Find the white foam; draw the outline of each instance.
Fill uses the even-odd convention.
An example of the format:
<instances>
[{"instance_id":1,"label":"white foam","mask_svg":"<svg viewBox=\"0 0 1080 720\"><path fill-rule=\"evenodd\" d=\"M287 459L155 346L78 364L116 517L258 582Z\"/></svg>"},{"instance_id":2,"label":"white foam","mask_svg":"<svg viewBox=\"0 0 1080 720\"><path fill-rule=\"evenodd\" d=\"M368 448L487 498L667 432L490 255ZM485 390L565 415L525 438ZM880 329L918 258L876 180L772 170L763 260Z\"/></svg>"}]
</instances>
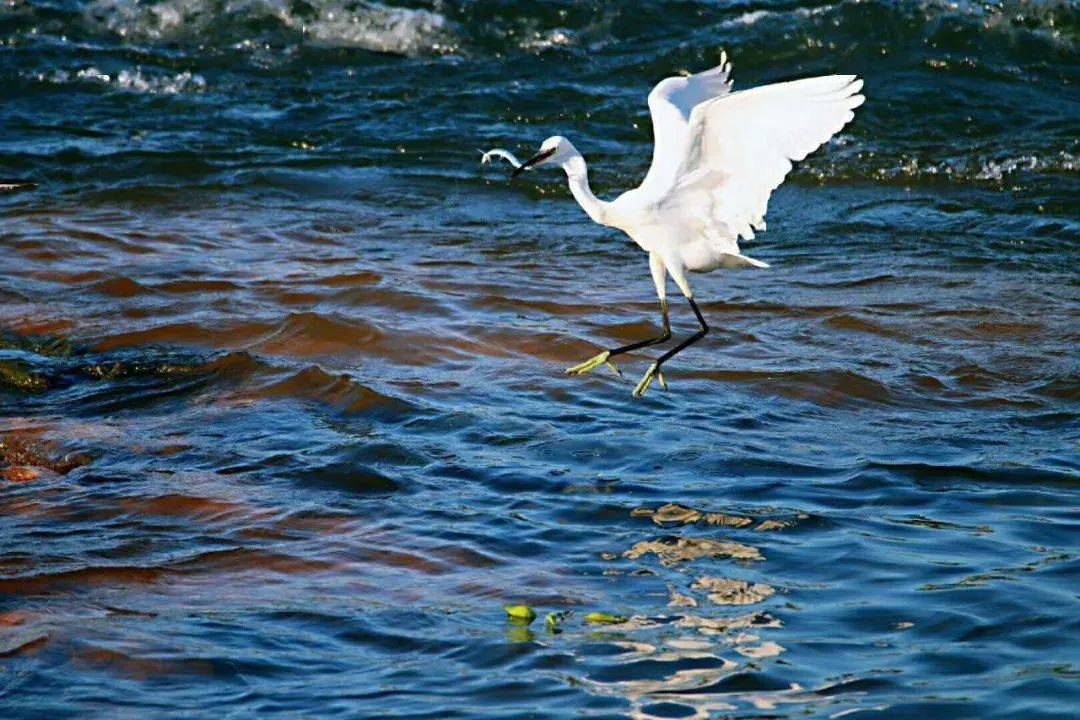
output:
<instances>
[{"instance_id":1,"label":"white foam","mask_svg":"<svg viewBox=\"0 0 1080 720\"><path fill-rule=\"evenodd\" d=\"M803 171L823 182L837 178L868 177L881 181L899 181L937 179L960 183L982 183L999 184L1008 181L1018 174L1027 172L1040 173L1071 173L1080 170L1080 157L1067 151L1039 154L1025 154L1009 157L991 157L975 153L939 160L929 158L903 155L898 158L891 158L864 151L839 162L827 162L805 166ZM853 161L851 157L861 158Z\"/></svg>"},{"instance_id":2,"label":"white foam","mask_svg":"<svg viewBox=\"0 0 1080 720\"><path fill-rule=\"evenodd\" d=\"M757 21L774 13L764 10L757 10L744 13L739 16L732 21L732 24L751 25L755 24Z\"/></svg>"},{"instance_id":3,"label":"white foam","mask_svg":"<svg viewBox=\"0 0 1080 720\"><path fill-rule=\"evenodd\" d=\"M145 41L150 40L174 39L185 33L205 26L210 22L212 10L208 0L171 0L146 6L134 0L95 0L85 8L85 13L90 21L100 25L122 37Z\"/></svg>"},{"instance_id":4,"label":"white foam","mask_svg":"<svg viewBox=\"0 0 1080 720\"><path fill-rule=\"evenodd\" d=\"M536 32L532 37L522 40L519 45L522 49L542 51L554 47L574 45L576 39L574 34L571 30L564 28L556 28L551 30L543 32Z\"/></svg>"},{"instance_id":5,"label":"white foam","mask_svg":"<svg viewBox=\"0 0 1080 720\"><path fill-rule=\"evenodd\" d=\"M1080 168L1080 160L1073 154L1062 151L1055 155L1043 156L1029 155L1012 158L994 159L983 159L979 168L975 175L975 179L1000 181L1017 172L1026 171L1046 171L1073 172Z\"/></svg>"},{"instance_id":6,"label":"white foam","mask_svg":"<svg viewBox=\"0 0 1080 720\"><path fill-rule=\"evenodd\" d=\"M803 18L811 17L831 11L835 7L832 5L826 5L818 7L806 8L800 7L789 10L780 11L768 10L757 10L745 12L734 18L724 22L723 26L729 28L740 26L751 26L766 18L780 18L793 16Z\"/></svg>"},{"instance_id":7,"label":"white foam","mask_svg":"<svg viewBox=\"0 0 1080 720\"><path fill-rule=\"evenodd\" d=\"M73 73L63 70L55 70L50 74L40 73L35 76L40 81L58 84L66 84L70 82L84 82L97 83L135 92L153 94L177 94L183 92L198 92L206 89L206 81L202 76L185 71L174 75L164 75L144 74L141 68L123 69L114 74L106 73L90 65Z\"/></svg>"},{"instance_id":8,"label":"white foam","mask_svg":"<svg viewBox=\"0 0 1080 720\"><path fill-rule=\"evenodd\" d=\"M293 5L285 0L237 0L222 7L218 0L172 0L146 5L134 0L95 0L87 6L85 13L89 21L120 36L138 41L189 41L208 42L231 20L240 25L256 21L277 21L281 27L299 35L302 42L331 47L356 47L375 51L409 55L426 52L446 52L454 49L454 39L445 16L433 11L395 7L365 0L307 0L303 12L294 10ZM233 37L232 46L241 48L245 43L236 43Z\"/></svg>"},{"instance_id":9,"label":"white foam","mask_svg":"<svg viewBox=\"0 0 1080 720\"><path fill-rule=\"evenodd\" d=\"M447 40L447 24L444 16L431 11L400 8L373 3L364 3L358 12L347 9L344 5L324 4L316 21L309 23L291 16L285 22L319 44L340 47L357 47L375 51L402 54L412 54L423 51L437 51L446 49L440 39Z\"/></svg>"}]
</instances>

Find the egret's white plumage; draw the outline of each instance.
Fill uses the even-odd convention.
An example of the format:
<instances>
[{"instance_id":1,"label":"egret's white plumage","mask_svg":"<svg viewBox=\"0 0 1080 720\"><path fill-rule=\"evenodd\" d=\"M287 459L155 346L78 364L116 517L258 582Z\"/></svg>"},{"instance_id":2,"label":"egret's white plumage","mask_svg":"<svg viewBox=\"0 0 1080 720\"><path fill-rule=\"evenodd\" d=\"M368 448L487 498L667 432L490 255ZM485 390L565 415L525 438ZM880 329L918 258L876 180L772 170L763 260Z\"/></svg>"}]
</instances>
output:
<instances>
[{"instance_id":1,"label":"egret's white plumage","mask_svg":"<svg viewBox=\"0 0 1080 720\"><path fill-rule=\"evenodd\" d=\"M768 199L795 163L821 146L855 116L853 110L863 103L862 81L852 74L809 78L733 92L726 54L716 68L693 75L662 80L648 96L655 141L652 164L642 184L607 203L595 197L589 186L585 160L573 145L560 135L546 139L535 156L521 164L510 152L496 148L484 154L483 161L502 156L515 167L514 176L531 167L544 164L561 166L567 174L569 189L593 221L622 230L650 255L650 266L662 308L665 332L662 336L605 352L567 371L578 375L609 361L611 356L669 339L664 273L671 276L690 303L703 329L653 363L633 394L640 395L659 374L662 363L709 330L693 299L686 272L708 272L717 268L768 267L766 263L741 254L738 239L754 239L754 230L764 230Z\"/></svg>"},{"instance_id":2,"label":"egret's white plumage","mask_svg":"<svg viewBox=\"0 0 1080 720\"><path fill-rule=\"evenodd\" d=\"M648 174L639 189L646 194L661 195L671 187L677 175L681 161L685 156L689 122L693 109L702 102L728 95L733 85L729 78L731 67L727 60L726 53L722 53L720 64L713 69L685 77L673 77L663 80L649 93L648 104L653 125L654 143L653 158Z\"/></svg>"}]
</instances>

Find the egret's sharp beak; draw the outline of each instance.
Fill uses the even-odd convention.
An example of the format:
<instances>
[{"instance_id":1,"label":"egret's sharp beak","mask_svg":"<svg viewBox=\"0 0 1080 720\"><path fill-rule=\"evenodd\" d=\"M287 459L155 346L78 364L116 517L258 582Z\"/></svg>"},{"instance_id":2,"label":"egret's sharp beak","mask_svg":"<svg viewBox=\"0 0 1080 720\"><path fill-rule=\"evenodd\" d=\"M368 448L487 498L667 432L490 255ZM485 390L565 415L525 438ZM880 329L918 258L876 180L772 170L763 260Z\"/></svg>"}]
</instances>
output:
<instances>
[{"instance_id":1,"label":"egret's sharp beak","mask_svg":"<svg viewBox=\"0 0 1080 720\"><path fill-rule=\"evenodd\" d=\"M552 148L541 152L528 159L513 171L509 179L513 179L525 170L543 161L555 153L557 148Z\"/></svg>"}]
</instances>

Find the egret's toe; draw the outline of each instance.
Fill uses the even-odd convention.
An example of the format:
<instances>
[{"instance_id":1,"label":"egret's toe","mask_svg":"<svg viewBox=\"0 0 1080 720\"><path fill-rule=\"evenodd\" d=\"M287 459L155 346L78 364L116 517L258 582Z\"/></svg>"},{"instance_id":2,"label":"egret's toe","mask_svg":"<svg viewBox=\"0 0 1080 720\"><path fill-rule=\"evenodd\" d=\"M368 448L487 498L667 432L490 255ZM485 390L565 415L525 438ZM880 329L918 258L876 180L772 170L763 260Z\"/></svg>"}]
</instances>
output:
<instances>
[{"instance_id":1,"label":"egret's toe","mask_svg":"<svg viewBox=\"0 0 1080 720\"><path fill-rule=\"evenodd\" d=\"M566 374L580 375L588 372L605 363L609 364L616 373L618 373L613 364L609 363L610 351L604 351L585 361L566 370Z\"/></svg>"},{"instance_id":2,"label":"egret's toe","mask_svg":"<svg viewBox=\"0 0 1080 720\"><path fill-rule=\"evenodd\" d=\"M642 379L635 388L632 394L633 397L641 397L652 383L653 379L659 375L659 365L655 362L650 365Z\"/></svg>"}]
</instances>

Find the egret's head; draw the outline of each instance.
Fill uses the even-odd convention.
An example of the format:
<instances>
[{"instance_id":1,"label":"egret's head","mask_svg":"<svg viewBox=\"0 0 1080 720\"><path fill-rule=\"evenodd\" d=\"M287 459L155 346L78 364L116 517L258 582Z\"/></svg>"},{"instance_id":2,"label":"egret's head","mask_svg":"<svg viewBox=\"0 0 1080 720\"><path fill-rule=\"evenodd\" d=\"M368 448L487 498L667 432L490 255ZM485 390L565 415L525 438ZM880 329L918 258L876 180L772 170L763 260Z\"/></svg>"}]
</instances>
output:
<instances>
[{"instance_id":1,"label":"egret's head","mask_svg":"<svg viewBox=\"0 0 1080 720\"><path fill-rule=\"evenodd\" d=\"M573 145L563 136L552 136L545 140L537 153L526 161L512 173L511 178L515 177L528 168L545 164L554 165L559 165L571 155L577 152Z\"/></svg>"}]
</instances>

